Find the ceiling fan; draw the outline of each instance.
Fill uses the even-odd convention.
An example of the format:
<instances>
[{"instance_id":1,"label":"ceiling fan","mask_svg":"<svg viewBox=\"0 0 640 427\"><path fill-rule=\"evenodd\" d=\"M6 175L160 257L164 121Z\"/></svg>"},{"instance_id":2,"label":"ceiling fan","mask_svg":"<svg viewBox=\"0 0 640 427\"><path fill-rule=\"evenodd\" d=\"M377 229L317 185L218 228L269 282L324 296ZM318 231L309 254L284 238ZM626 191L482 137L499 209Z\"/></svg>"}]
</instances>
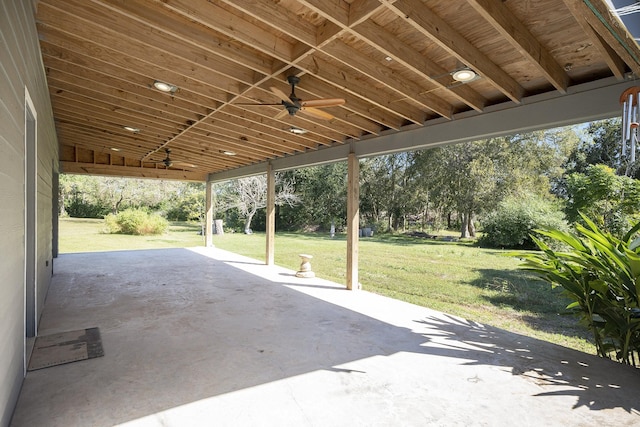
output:
<instances>
[{"instance_id":1,"label":"ceiling fan","mask_svg":"<svg viewBox=\"0 0 640 427\"><path fill-rule=\"evenodd\" d=\"M326 120L331 120L335 116L319 109L329 107L340 106L344 104L345 100L341 98L329 98L323 99L303 100L297 97L295 93L295 88L300 81L299 77L291 75L286 78L291 87L291 94L287 96L283 91L275 87L269 88L273 93L280 98L281 102L277 104L237 104L241 105L280 106L281 105L285 107L275 118L280 119L287 115L294 117L299 112L318 118Z\"/></svg>"},{"instance_id":2,"label":"ceiling fan","mask_svg":"<svg viewBox=\"0 0 640 427\"><path fill-rule=\"evenodd\" d=\"M164 159L160 160L153 161L150 163L162 164L167 168L174 166L180 166L192 168L196 168L197 166L193 164L179 161L173 161L170 157L171 149L169 148L165 148L166 157Z\"/></svg>"}]
</instances>

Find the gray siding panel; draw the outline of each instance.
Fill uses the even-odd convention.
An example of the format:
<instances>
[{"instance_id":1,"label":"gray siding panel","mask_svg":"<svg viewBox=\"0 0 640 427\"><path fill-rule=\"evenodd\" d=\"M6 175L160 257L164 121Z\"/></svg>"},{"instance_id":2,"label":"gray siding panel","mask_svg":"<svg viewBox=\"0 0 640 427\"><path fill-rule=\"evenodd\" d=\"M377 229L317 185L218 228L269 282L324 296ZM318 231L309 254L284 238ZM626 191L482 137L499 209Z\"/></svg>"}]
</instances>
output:
<instances>
[{"instance_id":1,"label":"gray siding panel","mask_svg":"<svg viewBox=\"0 0 640 427\"><path fill-rule=\"evenodd\" d=\"M38 317L41 313L52 274L52 177L58 168L58 147L45 74L39 49L34 14L34 2L22 0L0 0L0 237L0 316L0 407L0 427L8 426L20 390L24 374L25 240L25 151L24 147L25 87L28 91L37 114L37 179L36 234L37 250L36 257L38 308Z\"/></svg>"}]
</instances>

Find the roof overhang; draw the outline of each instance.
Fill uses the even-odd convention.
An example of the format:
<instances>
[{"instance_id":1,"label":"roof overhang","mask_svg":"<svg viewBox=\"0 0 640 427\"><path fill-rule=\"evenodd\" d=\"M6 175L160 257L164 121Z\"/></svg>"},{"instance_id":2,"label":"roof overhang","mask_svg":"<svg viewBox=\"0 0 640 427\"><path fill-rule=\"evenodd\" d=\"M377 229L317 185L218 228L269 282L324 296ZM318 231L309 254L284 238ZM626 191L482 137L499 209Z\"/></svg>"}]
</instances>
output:
<instances>
[{"instance_id":1,"label":"roof overhang","mask_svg":"<svg viewBox=\"0 0 640 427\"><path fill-rule=\"evenodd\" d=\"M62 172L193 180L218 179L262 173L269 162L278 170L342 160L351 151L362 157L587 121L616 115L619 94L640 77L640 47L604 0L428 0L161 0L38 0L36 21L58 135ZM456 70L469 70L477 77L459 82ZM290 75L301 79L291 100ZM158 81L174 85L159 91ZM292 133L291 128L303 129L306 133Z\"/></svg>"}]
</instances>

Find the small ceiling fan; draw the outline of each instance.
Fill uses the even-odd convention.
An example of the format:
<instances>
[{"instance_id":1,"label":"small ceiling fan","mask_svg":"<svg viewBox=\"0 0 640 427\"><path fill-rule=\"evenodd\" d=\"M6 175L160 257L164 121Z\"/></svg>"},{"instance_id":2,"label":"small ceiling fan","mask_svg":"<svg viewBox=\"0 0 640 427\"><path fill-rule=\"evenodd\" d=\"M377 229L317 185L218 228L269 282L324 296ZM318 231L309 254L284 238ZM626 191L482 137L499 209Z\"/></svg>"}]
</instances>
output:
<instances>
[{"instance_id":1,"label":"small ceiling fan","mask_svg":"<svg viewBox=\"0 0 640 427\"><path fill-rule=\"evenodd\" d=\"M295 88L300 81L299 77L291 75L286 78L291 87L291 94L287 96L283 91L275 87L269 88L282 101L278 104L237 104L241 105L280 106L281 105L285 107L275 118L280 119L287 115L294 117L299 112L318 118L326 120L331 120L335 116L319 109L330 107L345 105L345 100L341 98L329 98L323 99L303 100L297 97L295 93Z\"/></svg>"},{"instance_id":2,"label":"small ceiling fan","mask_svg":"<svg viewBox=\"0 0 640 427\"><path fill-rule=\"evenodd\" d=\"M196 168L197 166L193 164L179 161L173 161L170 157L171 149L169 148L165 148L166 157L164 159L160 160L152 161L151 163L163 164L166 168L173 167L171 166L176 166L180 167L180 166L192 168Z\"/></svg>"}]
</instances>

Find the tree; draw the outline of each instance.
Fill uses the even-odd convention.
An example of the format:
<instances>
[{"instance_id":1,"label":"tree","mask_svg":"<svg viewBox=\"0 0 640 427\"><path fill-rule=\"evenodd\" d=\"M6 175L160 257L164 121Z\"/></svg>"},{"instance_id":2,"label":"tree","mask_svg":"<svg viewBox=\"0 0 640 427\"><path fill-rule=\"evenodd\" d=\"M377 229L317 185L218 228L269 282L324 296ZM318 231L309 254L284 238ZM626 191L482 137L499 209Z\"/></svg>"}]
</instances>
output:
<instances>
[{"instance_id":1,"label":"tree","mask_svg":"<svg viewBox=\"0 0 640 427\"><path fill-rule=\"evenodd\" d=\"M434 205L447 212L456 211L461 219L461 237L473 237L475 233L474 219L476 215L492 211L505 196L532 193L545 197L549 195L550 183L562 176L563 153L567 151L568 137L572 135L572 131L565 128L547 131L541 131L439 147L417 153L411 173L428 189L430 199Z\"/></svg>"},{"instance_id":2,"label":"tree","mask_svg":"<svg viewBox=\"0 0 640 427\"><path fill-rule=\"evenodd\" d=\"M204 186L200 183L192 183L176 181L108 177L84 175L70 175L64 174L60 176L59 197L60 215L70 214L70 216L99 218L109 213L115 214L124 209L131 208L142 208L152 211L158 211L167 210L175 213L176 209L187 209L185 198L193 198L189 208L199 212L203 210L204 200ZM199 214L191 213L179 219L197 219Z\"/></svg>"},{"instance_id":3,"label":"tree","mask_svg":"<svg viewBox=\"0 0 640 427\"><path fill-rule=\"evenodd\" d=\"M245 233L251 233L251 223L255 215L258 210L266 207L267 199L267 180L266 175L260 175L234 180L218 188L216 192L217 196L216 205L217 210L224 211L231 209L237 209L244 218L244 229ZM288 181L281 178L279 174L276 174L276 190L275 205L287 204L292 205L298 201L298 197L294 193L293 185Z\"/></svg>"},{"instance_id":4,"label":"tree","mask_svg":"<svg viewBox=\"0 0 640 427\"><path fill-rule=\"evenodd\" d=\"M589 165L583 173L572 173L566 178L567 196L567 206L566 211L568 220L572 222L580 220L580 213L589 217L600 227L615 234L620 232L631 224L637 221L640 208L640 181L630 177L617 175L614 169L605 165Z\"/></svg>"},{"instance_id":5,"label":"tree","mask_svg":"<svg viewBox=\"0 0 640 427\"><path fill-rule=\"evenodd\" d=\"M629 165L625 157L622 156L621 148L621 120L618 118L610 119L592 122L588 125L580 141L572 152L568 156L566 167L569 173L585 173L589 166L599 164L605 165L615 170L617 174L621 175L628 174L633 168L633 172L637 172L635 165Z\"/></svg>"},{"instance_id":6,"label":"tree","mask_svg":"<svg viewBox=\"0 0 640 427\"><path fill-rule=\"evenodd\" d=\"M176 191L170 194L166 201L166 214L168 219L178 221L202 221L204 216L205 194L205 188L203 183L196 183L190 182L176 188Z\"/></svg>"},{"instance_id":7,"label":"tree","mask_svg":"<svg viewBox=\"0 0 640 427\"><path fill-rule=\"evenodd\" d=\"M328 229L332 223L341 226L345 224L346 216L346 200L347 166L346 161L324 165L293 170L282 173L282 177L295 186L296 194L301 202L292 207L287 204L280 206L280 221L291 228L302 228L310 226L318 226L323 229Z\"/></svg>"},{"instance_id":8,"label":"tree","mask_svg":"<svg viewBox=\"0 0 640 427\"><path fill-rule=\"evenodd\" d=\"M424 192L417 186L410 173L410 169L413 162L414 153L399 153L367 159L361 162L360 175L361 187L360 191L361 201L361 214L375 223L381 222L383 216L386 216L386 230L398 230L402 220L402 227L406 228L407 217L413 214L419 215L422 211L422 203Z\"/></svg>"}]
</instances>

